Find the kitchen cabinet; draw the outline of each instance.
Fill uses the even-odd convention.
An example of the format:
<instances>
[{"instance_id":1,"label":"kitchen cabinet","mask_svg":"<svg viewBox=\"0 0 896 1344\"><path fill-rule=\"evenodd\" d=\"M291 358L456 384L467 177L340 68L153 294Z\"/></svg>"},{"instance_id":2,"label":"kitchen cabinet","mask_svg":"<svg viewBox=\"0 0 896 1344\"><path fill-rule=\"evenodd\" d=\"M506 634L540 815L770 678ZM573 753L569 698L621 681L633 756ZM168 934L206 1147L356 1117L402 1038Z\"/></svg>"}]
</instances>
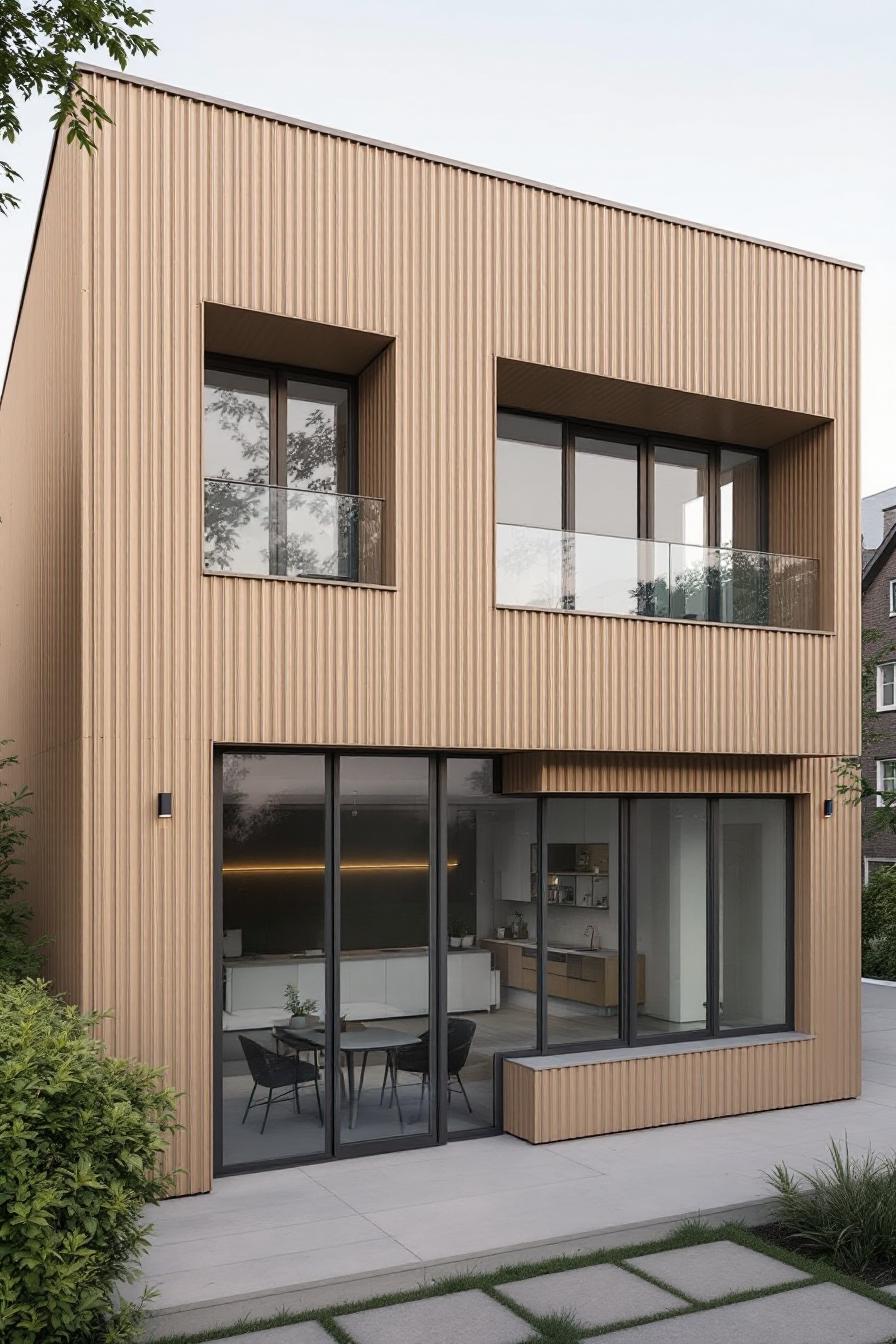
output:
<instances>
[{"instance_id":1,"label":"kitchen cabinet","mask_svg":"<svg viewBox=\"0 0 896 1344\"><path fill-rule=\"evenodd\" d=\"M573 951L549 947L547 954L547 995L605 1008L618 1007L619 955L614 949L587 949ZM535 992L537 988L537 950L535 944L496 939L482 939L479 944L491 953L505 985ZM644 1002L646 970L645 955L639 952L637 963L637 998L639 1003Z\"/></svg>"},{"instance_id":2,"label":"kitchen cabinet","mask_svg":"<svg viewBox=\"0 0 896 1344\"><path fill-rule=\"evenodd\" d=\"M385 1005L390 1009L390 1016L420 1016L428 1014L430 956L426 949L388 952L346 953L340 961L340 997L342 1005ZM225 1022L228 1015L268 1010L272 1019L285 1013L284 999L287 984L297 985L300 996L316 1000L321 1015L325 1004L325 971L323 958L261 956L224 959L224 1000ZM448 952L448 1010L454 1013L488 1011L492 1005L491 956L480 947Z\"/></svg>"}]
</instances>

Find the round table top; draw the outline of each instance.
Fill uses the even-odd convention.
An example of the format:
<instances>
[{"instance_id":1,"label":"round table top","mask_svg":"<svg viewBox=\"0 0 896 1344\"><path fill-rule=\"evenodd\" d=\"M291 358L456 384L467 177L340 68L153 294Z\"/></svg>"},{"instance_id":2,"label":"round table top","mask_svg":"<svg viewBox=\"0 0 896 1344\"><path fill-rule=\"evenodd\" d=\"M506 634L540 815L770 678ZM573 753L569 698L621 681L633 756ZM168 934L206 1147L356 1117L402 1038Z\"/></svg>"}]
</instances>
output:
<instances>
[{"instance_id":1,"label":"round table top","mask_svg":"<svg viewBox=\"0 0 896 1344\"><path fill-rule=\"evenodd\" d=\"M420 1043L419 1035L384 1028L340 1032L338 1038L338 1049L346 1051L371 1051L389 1049ZM314 1028L301 1033L303 1039L309 1040L312 1044L323 1045L325 1041L325 1030Z\"/></svg>"}]
</instances>

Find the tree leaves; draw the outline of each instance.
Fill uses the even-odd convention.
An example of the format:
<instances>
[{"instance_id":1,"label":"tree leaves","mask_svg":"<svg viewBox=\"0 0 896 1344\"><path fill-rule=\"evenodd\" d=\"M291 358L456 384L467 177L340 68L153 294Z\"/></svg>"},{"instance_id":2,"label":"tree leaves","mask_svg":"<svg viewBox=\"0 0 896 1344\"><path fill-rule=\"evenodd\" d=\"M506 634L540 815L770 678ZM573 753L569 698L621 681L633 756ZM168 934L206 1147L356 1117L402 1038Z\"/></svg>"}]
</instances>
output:
<instances>
[{"instance_id":1,"label":"tree leaves","mask_svg":"<svg viewBox=\"0 0 896 1344\"><path fill-rule=\"evenodd\" d=\"M80 81L76 67L77 57L86 52L103 51L124 70L131 56L156 54L158 45L142 30L149 25L153 10L136 8L120 0L44 0L38 3L25 3L21 0L0 0L0 138L13 144L22 130L16 104L49 92L55 99L51 123L59 130L64 129L67 143L74 143L92 154L97 149L96 134L112 118ZM18 198L9 191L0 191L0 215L20 205ZM0 177L10 183L21 177L9 163L0 160Z\"/></svg>"}]
</instances>

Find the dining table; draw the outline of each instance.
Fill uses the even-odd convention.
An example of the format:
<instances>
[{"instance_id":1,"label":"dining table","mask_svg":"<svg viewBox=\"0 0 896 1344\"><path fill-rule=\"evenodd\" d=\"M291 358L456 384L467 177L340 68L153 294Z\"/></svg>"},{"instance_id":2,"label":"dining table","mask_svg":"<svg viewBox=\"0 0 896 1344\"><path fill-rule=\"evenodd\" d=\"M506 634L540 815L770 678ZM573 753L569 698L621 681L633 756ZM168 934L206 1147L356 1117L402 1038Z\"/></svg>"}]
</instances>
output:
<instances>
[{"instance_id":1,"label":"dining table","mask_svg":"<svg viewBox=\"0 0 896 1344\"><path fill-rule=\"evenodd\" d=\"M347 1096L349 1116L349 1129L353 1129L357 1120L358 1109L368 1058L371 1053L385 1053L392 1068L393 1091L397 1106L400 1124L404 1124L394 1067L394 1054L400 1047L419 1044L419 1035L390 1028L375 1028L340 1030L337 1040L338 1049L346 1058ZM306 1042L316 1050L325 1050L326 1034L323 1026L309 1029L290 1031L291 1045L299 1040ZM355 1088L355 1057L361 1055L360 1078ZM281 1029L279 1034L281 1040L287 1041L286 1033Z\"/></svg>"}]
</instances>

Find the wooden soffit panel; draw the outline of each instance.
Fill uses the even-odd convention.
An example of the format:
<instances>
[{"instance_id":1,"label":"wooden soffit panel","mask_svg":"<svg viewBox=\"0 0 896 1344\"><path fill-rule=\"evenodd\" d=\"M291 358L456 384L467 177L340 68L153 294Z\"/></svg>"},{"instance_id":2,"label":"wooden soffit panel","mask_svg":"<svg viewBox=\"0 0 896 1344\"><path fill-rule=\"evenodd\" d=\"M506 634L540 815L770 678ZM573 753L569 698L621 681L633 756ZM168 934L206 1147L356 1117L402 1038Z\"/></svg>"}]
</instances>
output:
<instances>
[{"instance_id":1,"label":"wooden soffit panel","mask_svg":"<svg viewBox=\"0 0 896 1344\"><path fill-rule=\"evenodd\" d=\"M828 416L732 400L572 370L497 357L497 401L499 406L629 427L659 433L664 433L760 448L765 448L830 421Z\"/></svg>"},{"instance_id":2,"label":"wooden soffit panel","mask_svg":"<svg viewBox=\"0 0 896 1344\"><path fill-rule=\"evenodd\" d=\"M392 336L210 302L205 302L205 352L315 369L338 374L357 375L391 343Z\"/></svg>"}]
</instances>

